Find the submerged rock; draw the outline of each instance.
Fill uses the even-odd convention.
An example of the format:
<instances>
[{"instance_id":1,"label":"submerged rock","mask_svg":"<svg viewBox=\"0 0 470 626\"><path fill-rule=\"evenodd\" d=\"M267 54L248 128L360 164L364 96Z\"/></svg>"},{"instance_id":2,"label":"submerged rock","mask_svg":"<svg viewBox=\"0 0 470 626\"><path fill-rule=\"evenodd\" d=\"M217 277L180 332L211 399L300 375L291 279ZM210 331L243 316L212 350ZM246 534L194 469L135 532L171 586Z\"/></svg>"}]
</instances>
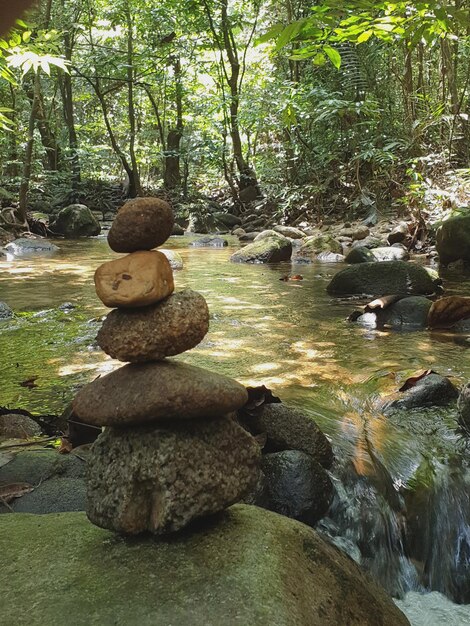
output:
<instances>
[{"instance_id":1,"label":"submerged rock","mask_svg":"<svg viewBox=\"0 0 470 626\"><path fill-rule=\"evenodd\" d=\"M190 245L193 247L214 247L219 248L228 246L228 240L222 237L210 236L211 235L194 240Z\"/></svg>"},{"instance_id":2,"label":"submerged rock","mask_svg":"<svg viewBox=\"0 0 470 626\"><path fill-rule=\"evenodd\" d=\"M2 618L6 624L21 624L26 614L29 626L63 626L65 615L72 616L75 624L177 624L181 626L257 625L286 626L409 626L409 622L385 592L360 570L354 562L325 541L312 529L298 522L255 507L237 504L197 529L181 532L175 540L157 541L151 537L130 541L119 540L112 533L92 526L81 512L46 516L10 515L2 519L0 585L2 592ZM51 546L56 545L58 536L66 543L66 549L56 550L52 564L44 576L44 566L51 561ZM51 588L61 599L61 611L51 599Z\"/></svg>"},{"instance_id":3,"label":"submerged rock","mask_svg":"<svg viewBox=\"0 0 470 626\"><path fill-rule=\"evenodd\" d=\"M103 377L95 380L81 389L73 401L73 409L75 416L92 425L116 425L120 426L147 422L170 421L176 423L181 420L218 416L230 413L242 407L248 399L247 391L242 385L230 378L198 367L175 361L166 361L126 365Z\"/></svg>"},{"instance_id":4,"label":"submerged rock","mask_svg":"<svg viewBox=\"0 0 470 626\"><path fill-rule=\"evenodd\" d=\"M200 420L169 427L155 426L121 429L107 429L97 438L88 465L87 496L87 515L94 524L126 534L136 534L147 531L157 534L166 534L179 530L195 519L218 512L238 501L257 481L260 450L255 440L230 417L208 420Z\"/></svg>"},{"instance_id":5,"label":"submerged rock","mask_svg":"<svg viewBox=\"0 0 470 626\"><path fill-rule=\"evenodd\" d=\"M416 408L435 406L444 406L457 399L458 395L458 391L449 379L433 372L418 380L413 386L404 392L401 397L385 403L381 411L386 415L399 410L406 410Z\"/></svg>"},{"instance_id":6,"label":"submerged rock","mask_svg":"<svg viewBox=\"0 0 470 626\"><path fill-rule=\"evenodd\" d=\"M381 263L376 262L370 263L361 263L350 266L338 272L332 279L327 288L328 293L340 296L360 294L366 294L378 296L390 294L417 295L428 295L434 293L438 286L426 269L418 265L401 261L390 261Z\"/></svg>"},{"instance_id":7,"label":"submerged rock","mask_svg":"<svg viewBox=\"0 0 470 626\"><path fill-rule=\"evenodd\" d=\"M62 235L66 238L73 239L83 237L88 237L100 235L101 228L97 219L86 205L78 204L72 204L59 211L49 226L50 230L56 234Z\"/></svg>"},{"instance_id":8,"label":"submerged rock","mask_svg":"<svg viewBox=\"0 0 470 626\"><path fill-rule=\"evenodd\" d=\"M247 245L234 253L230 258L231 262L250 263L275 263L290 260L292 253L292 246L291 241L277 234L277 237L269 237L259 240Z\"/></svg>"},{"instance_id":9,"label":"submerged rock","mask_svg":"<svg viewBox=\"0 0 470 626\"><path fill-rule=\"evenodd\" d=\"M10 253L16 256L48 255L56 252L60 249L54 244L48 240L40 238L19 238L5 245L5 249Z\"/></svg>"},{"instance_id":10,"label":"submerged rock","mask_svg":"<svg viewBox=\"0 0 470 626\"><path fill-rule=\"evenodd\" d=\"M97 340L102 350L112 357L122 361L141 362L164 359L164 357L177 355L193 348L202 341L209 328L209 312L204 296L190 289L186 289L180 292L174 293L164 300L154 305L133 309L116 309L108 315L98 333Z\"/></svg>"}]
</instances>

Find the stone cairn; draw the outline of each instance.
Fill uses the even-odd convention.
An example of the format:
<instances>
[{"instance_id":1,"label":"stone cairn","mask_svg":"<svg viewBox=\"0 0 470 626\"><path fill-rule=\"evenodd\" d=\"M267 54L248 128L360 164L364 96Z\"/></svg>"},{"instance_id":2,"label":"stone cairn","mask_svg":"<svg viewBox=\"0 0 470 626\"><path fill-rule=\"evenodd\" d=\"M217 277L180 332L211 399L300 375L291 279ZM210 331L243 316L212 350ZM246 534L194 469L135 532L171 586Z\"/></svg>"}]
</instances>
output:
<instances>
[{"instance_id":1,"label":"stone cairn","mask_svg":"<svg viewBox=\"0 0 470 626\"><path fill-rule=\"evenodd\" d=\"M218 512L239 500L256 484L260 452L258 444L234 419L232 414L247 402L247 391L241 384L227 377L168 358L194 348L208 332L209 310L202 295L190 289L174 292L173 274L167 257L156 249L171 235L174 220L171 207L161 199L139 198L128 202L120 209L108 234L108 243L113 251L127 255L101 265L95 272L96 293L105 305L114 309L106 318L98 334L98 344L107 354L128 364L82 388L73 402L74 415L85 422L106 427L94 444L88 465L87 488L87 516L93 524L122 533L135 534L149 531L158 535L178 531L194 519Z\"/></svg>"}]
</instances>

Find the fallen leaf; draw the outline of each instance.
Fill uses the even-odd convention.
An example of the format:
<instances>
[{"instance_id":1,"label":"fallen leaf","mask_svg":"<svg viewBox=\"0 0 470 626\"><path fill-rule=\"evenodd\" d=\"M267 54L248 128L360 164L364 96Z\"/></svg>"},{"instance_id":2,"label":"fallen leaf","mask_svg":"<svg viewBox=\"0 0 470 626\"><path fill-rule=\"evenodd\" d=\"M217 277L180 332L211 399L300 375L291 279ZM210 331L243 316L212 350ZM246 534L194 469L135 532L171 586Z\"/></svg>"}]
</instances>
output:
<instances>
[{"instance_id":1,"label":"fallen leaf","mask_svg":"<svg viewBox=\"0 0 470 626\"><path fill-rule=\"evenodd\" d=\"M279 280L286 282L290 280L293 281L298 281L303 280L303 276L299 274L295 275L286 275L282 276Z\"/></svg>"},{"instance_id":2,"label":"fallen leaf","mask_svg":"<svg viewBox=\"0 0 470 626\"><path fill-rule=\"evenodd\" d=\"M403 392L413 387L421 380L430 374L436 373L432 370L429 369L425 370L420 370L406 380L405 382L399 389L400 392Z\"/></svg>"},{"instance_id":3,"label":"fallen leaf","mask_svg":"<svg viewBox=\"0 0 470 626\"><path fill-rule=\"evenodd\" d=\"M27 483L13 483L6 485L0 486L0 500L7 504L13 500L22 496L34 490L33 486Z\"/></svg>"},{"instance_id":4,"label":"fallen leaf","mask_svg":"<svg viewBox=\"0 0 470 626\"><path fill-rule=\"evenodd\" d=\"M70 453L73 447L71 443L66 437L62 437L60 441L60 445L57 451L61 454L65 454Z\"/></svg>"},{"instance_id":5,"label":"fallen leaf","mask_svg":"<svg viewBox=\"0 0 470 626\"><path fill-rule=\"evenodd\" d=\"M452 296L448 296L435 301L432 305L428 314L427 324L429 328L449 328L457 322L470 317L470 297Z\"/></svg>"},{"instance_id":6,"label":"fallen leaf","mask_svg":"<svg viewBox=\"0 0 470 626\"><path fill-rule=\"evenodd\" d=\"M34 388L38 386L38 385L35 384L35 381L40 377L36 376L34 376L30 378L23 381L19 383L20 386L28 388Z\"/></svg>"}]
</instances>

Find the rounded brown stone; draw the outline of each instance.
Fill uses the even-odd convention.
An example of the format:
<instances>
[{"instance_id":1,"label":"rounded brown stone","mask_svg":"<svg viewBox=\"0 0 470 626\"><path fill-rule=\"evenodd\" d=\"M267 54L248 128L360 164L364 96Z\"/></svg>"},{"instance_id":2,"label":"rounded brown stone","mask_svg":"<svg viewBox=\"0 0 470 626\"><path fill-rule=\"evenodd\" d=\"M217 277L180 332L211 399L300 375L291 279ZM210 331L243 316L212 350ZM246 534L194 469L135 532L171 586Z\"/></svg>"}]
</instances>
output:
<instances>
[{"instance_id":1,"label":"rounded brown stone","mask_svg":"<svg viewBox=\"0 0 470 626\"><path fill-rule=\"evenodd\" d=\"M157 360L182 353L196 346L206 335L209 325L209 312L204 296L190 289L186 289L180 292L174 293L164 300L154 305L136 309L115 309L107 316L97 336L98 344L109 356L122 361L139 362Z\"/></svg>"},{"instance_id":2,"label":"rounded brown stone","mask_svg":"<svg viewBox=\"0 0 470 626\"><path fill-rule=\"evenodd\" d=\"M150 250L164 243L171 235L174 223L174 216L170 204L158 198L136 198L125 203L119 210L108 234L108 241L110 248L116 252L127 253L139 250Z\"/></svg>"},{"instance_id":3,"label":"rounded brown stone","mask_svg":"<svg viewBox=\"0 0 470 626\"><path fill-rule=\"evenodd\" d=\"M81 389L73 401L73 411L76 416L89 424L114 426L165 421L174 421L197 418L214 417L230 413L239 409L248 401L247 389L235 380L208 370L172 360L165 360L158 362L128 364L101 378L95 380Z\"/></svg>"},{"instance_id":4,"label":"rounded brown stone","mask_svg":"<svg viewBox=\"0 0 470 626\"><path fill-rule=\"evenodd\" d=\"M174 288L173 274L170 264L165 255L157 250L135 252L120 258L104 263L96 270L94 280L97 295L107 307L141 307L156 303L165 298L173 292Z\"/></svg>"}]
</instances>

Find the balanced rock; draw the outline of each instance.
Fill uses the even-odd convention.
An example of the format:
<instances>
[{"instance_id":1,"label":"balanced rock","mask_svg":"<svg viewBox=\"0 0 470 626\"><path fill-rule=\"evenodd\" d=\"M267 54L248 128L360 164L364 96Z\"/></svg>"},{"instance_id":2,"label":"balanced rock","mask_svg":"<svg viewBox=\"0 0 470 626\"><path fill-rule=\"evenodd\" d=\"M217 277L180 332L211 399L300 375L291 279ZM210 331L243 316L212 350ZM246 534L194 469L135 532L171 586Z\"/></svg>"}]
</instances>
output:
<instances>
[{"instance_id":1,"label":"balanced rock","mask_svg":"<svg viewBox=\"0 0 470 626\"><path fill-rule=\"evenodd\" d=\"M73 410L75 415L90 424L101 425L124 425L162 421L176 421L195 418L220 416L239 409L248 401L247 390L239 383L225 376L200 368L176 361L162 361L126 365L105 376L94 381L82 388L74 399Z\"/></svg>"},{"instance_id":2,"label":"balanced rock","mask_svg":"<svg viewBox=\"0 0 470 626\"><path fill-rule=\"evenodd\" d=\"M97 336L98 344L108 355L121 361L140 362L162 359L167 356L173 356L189 350L202 341L209 328L209 312L204 296L190 289L186 289L178 293L174 293L164 300L154 305L132 309L115 309L106 318Z\"/></svg>"},{"instance_id":3,"label":"balanced rock","mask_svg":"<svg viewBox=\"0 0 470 626\"><path fill-rule=\"evenodd\" d=\"M102 264L95 272L95 284L97 295L107 307L139 307L153 304L165 298L173 292L174 288L172 269L166 256L158 251L139 251Z\"/></svg>"},{"instance_id":4,"label":"balanced rock","mask_svg":"<svg viewBox=\"0 0 470 626\"><path fill-rule=\"evenodd\" d=\"M161 534L177 531L196 518L220 511L239 500L257 481L260 449L254 438L228 416L216 419L182 423L168 427L142 427L122 429L107 428L96 440L88 466L88 500L87 515L94 524L126 534L135 534L146 531Z\"/></svg>"},{"instance_id":5,"label":"balanced rock","mask_svg":"<svg viewBox=\"0 0 470 626\"><path fill-rule=\"evenodd\" d=\"M136 198L125 203L119 210L108 234L108 241L110 248L116 252L133 252L139 250L150 250L164 243L171 235L174 223L173 211L168 203L158 198Z\"/></svg>"}]
</instances>

